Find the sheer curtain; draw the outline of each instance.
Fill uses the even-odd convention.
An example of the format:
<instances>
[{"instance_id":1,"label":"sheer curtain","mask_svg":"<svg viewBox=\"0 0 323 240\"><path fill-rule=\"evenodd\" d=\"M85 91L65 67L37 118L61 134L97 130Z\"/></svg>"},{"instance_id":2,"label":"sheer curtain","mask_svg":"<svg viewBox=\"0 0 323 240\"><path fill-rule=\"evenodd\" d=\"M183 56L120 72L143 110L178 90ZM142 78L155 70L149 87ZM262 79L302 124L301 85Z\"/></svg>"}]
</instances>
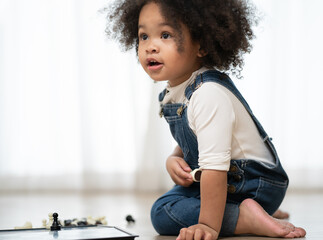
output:
<instances>
[{"instance_id":1,"label":"sheer curtain","mask_svg":"<svg viewBox=\"0 0 323 240\"><path fill-rule=\"evenodd\" d=\"M166 156L171 152L174 145L164 120L159 118L157 96L165 83L154 84L141 69L134 52L121 53L117 44L106 40L104 35L105 15L99 12L109 1L99 0L0 0L0 190L161 190L172 185L164 168ZM269 134L273 137L283 163L291 178L291 186L323 188L319 175L323 168L320 151L323 116L321 106L323 99L321 92L322 78L320 74L323 34L321 25L323 18L319 11L323 6L320 0L288 0L255 0L263 16L257 31L253 52L246 57L246 64L243 73L244 79L235 81Z\"/></svg>"},{"instance_id":2,"label":"sheer curtain","mask_svg":"<svg viewBox=\"0 0 323 240\"><path fill-rule=\"evenodd\" d=\"M150 144L160 141L167 132L159 134L160 127L147 131L148 120L152 106L157 104L157 95L152 97L152 93L162 86L156 86L141 69L134 53L121 53L117 44L106 40L104 30L106 24L104 15L98 11L106 5L107 1L53 0L0 0L0 115L0 189L5 190L62 190L75 189L79 190L130 189L139 188L148 181L141 176L149 173L154 165L157 174L150 174L148 183L156 183L151 188L159 188L164 185L160 177L165 173L163 160L156 159L157 151L149 155L147 149L151 149ZM143 155L150 158L147 165L143 165ZM152 115L158 116L158 109L152 109ZM153 131L157 135L147 136L147 132Z\"/></svg>"},{"instance_id":3,"label":"sheer curtain","mask_svg":"<svg viewBox=\"0 0 323 240\"><path fill-rule=\"evenodd\" d=\"M282 162L291 179L290 186L294 188L318 188L323 189L323 184L320 177L323 168L323 164L321 150L323 130L323 112L322 108L323 100L322 90L323 84L323 78L320 70L322 66L323 44L323 17L320 10L323 6L323 2L318 0L284 0L280 1L270 0L256 0L255 2L262 15L262 19L257 29L257 38L254 42L253 53L246 57L246 65L244 71L245 80L236 81L245 94L256 115L262 122L268 133L272 137Z\"/></svg>"}]
</instances>

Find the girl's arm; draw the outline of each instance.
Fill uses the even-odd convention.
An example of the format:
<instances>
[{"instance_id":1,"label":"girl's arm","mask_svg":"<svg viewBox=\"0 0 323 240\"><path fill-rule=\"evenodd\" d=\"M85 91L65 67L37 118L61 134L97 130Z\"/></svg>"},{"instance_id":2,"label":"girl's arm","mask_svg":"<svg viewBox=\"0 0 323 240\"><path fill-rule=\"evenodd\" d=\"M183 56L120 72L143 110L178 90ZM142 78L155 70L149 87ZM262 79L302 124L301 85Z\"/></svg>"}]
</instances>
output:
<instances>
[{"instance_id":1,"label":"girl's arm","mask_svg":"<svg viewBox=\"0 0 323 240\"><path fill-rule=\"evenodd\" d=\"M203 170L201 178L201 206L199 219L199 223L188 228L181 229L180 233L177 239L178 240L196 239L197 240L203 239L214 240L218 238L222 223L226 201L227 191L227 171L209 170Z\"/></svg>"},{"instance_id":2,"label":"girl's arm","mask_svg":"<svg viewBox=\"0 0 323 240\"><path fill-rule=\"evenodd\" d=\"M209 170L203 170L201 178L201 207L199 219L199 223L206 225L212 228L218 233L220 232L226 202L227 190L227 171Z\"/></svg>"},{"instance_id":3,"label":"girl's arm","mask_svg":"<svg viewBox=\"0 0 323 240\"><path fill-rule=\"evenodd\" d=\"M169 156L173 156L183 158L184 156L182 151L181 148L177 145L174 150L172 154Z\"/></svg>"}]
</instances>

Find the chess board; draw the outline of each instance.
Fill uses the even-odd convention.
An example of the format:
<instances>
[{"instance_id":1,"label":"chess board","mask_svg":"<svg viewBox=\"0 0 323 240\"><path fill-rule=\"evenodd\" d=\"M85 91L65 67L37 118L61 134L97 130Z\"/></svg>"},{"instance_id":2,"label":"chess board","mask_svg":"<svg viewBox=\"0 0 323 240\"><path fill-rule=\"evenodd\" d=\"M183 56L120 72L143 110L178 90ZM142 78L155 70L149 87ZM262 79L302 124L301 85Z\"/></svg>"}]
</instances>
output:
<instances>
[{"instance_id":1,"label":"chess board","mask_svg":"<svg viewBox=\"0 0 323 240\"><path fill-rule=\"evenodd\" d=\"M24 229L14 230L0 230L0 240L49 240L53 239L62 240L133 240L138 235L133 235L127 232L116 227L108 226L85 226L83 227L62 227L62 229L58 231L51 231L45 228Z\"/></svg>"}]
</instances>

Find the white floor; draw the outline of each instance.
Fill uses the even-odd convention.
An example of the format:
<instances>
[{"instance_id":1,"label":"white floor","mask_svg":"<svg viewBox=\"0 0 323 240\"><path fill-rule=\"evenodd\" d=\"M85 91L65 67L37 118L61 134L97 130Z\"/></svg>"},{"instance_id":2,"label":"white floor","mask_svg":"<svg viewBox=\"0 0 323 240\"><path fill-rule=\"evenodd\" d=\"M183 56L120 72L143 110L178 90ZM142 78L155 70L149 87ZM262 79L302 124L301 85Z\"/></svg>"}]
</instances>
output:
<instances>
[{"instance_id":1,"label":"white floor","mask_svg":"<svg viewBox=\"0 0 323 240\"><path fill-rule=\"evenodd\" d=\"M24 225L26 221L31 221L34 227L41 227L42 223L42 219L48 219L48 213L53 212L58 212L60 219L80 218L90 216L96 217L105 215L109 225L119 227L139 236L138 240L176 240L175 236L158 236L151 225L149 217L150 208L155 199L159 196L159 193L77 193L58 193L0 193L0 229L10 229L15 227ZM281 208L289 212L291 215L290 221L297 226L301 226L306 229L307 233L306 239L323 239L323 192L311 192L307 193L301 192L288 192L284 202ZM125 218L129 213L135 218L136 222L130 225L126 222ZM268 239L268 238L245 236L243 237L234 237L225 239Z\"/></svg>"}]
</instances>

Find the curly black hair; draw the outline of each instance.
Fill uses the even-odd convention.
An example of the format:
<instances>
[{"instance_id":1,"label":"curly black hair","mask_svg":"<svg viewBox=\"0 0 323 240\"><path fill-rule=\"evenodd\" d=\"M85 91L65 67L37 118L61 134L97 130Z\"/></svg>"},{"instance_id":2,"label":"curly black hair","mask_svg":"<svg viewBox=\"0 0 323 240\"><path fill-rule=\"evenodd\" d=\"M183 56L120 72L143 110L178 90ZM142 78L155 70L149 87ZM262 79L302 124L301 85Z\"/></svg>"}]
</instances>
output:
<instances>
[{"instance_id":1,"label":"curly black hair","mask_svg":"<svg viewBox=\"0 0 323 240\"><path fill-rule=\"evenodd\" d=\"M181 23L187 26L191 35L192 40L199 42L202 50L208 54L202 58L202 66L214 67L222 71L230 70L235 75L239 76L244 64L243 54L250 52L252 48L251 41L255 36L252 27L257 24L258 20L254 6L246 0L121 0L116 0L115 3L104 10L108 11L106 32L109 38L118 40L125 51L135 48L138 54L138 21L140 12L143 6L150 2L158 4L165 19L172 24L173 27L181 33Z\"/></svg>"}]
</instances>

